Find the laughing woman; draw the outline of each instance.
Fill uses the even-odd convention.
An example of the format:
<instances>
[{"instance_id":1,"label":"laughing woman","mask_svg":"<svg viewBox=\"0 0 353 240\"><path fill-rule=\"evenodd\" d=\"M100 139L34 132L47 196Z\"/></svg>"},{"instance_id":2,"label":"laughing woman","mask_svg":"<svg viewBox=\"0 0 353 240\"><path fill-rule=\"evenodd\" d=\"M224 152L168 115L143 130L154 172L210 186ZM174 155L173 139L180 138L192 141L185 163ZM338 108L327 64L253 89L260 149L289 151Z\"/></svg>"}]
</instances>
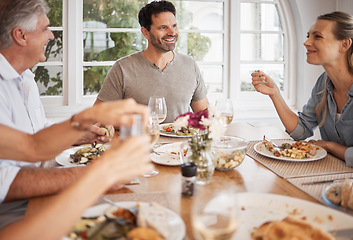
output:
<instances>
[{"instance_id":1,"label":"laughing woman","mask_svg":"<svg viewBox=\"0 0 353 240\"><path fill-rule=\"evenodd\" d=\"M342 12L333 12L318 17L315 23L308 33L307 40L304 44L307 50L307 61L309 64L322 65L325 71L318 79L313 89L309 100L301 112L297 115L288 107L280 93L279 89L272 79L264 73L259 71L252 74L252 83L256 90L270 97L282 122L292 138L296 140L303 140L313 135L313 130L318 126L320 129L322 140L314 141L315 144L322 147L328 152L341 159L345 160L347 166L353 167L353 54L353 16ZM263 79L269 84L261 84Z\"/></svg>"}]
</instances>

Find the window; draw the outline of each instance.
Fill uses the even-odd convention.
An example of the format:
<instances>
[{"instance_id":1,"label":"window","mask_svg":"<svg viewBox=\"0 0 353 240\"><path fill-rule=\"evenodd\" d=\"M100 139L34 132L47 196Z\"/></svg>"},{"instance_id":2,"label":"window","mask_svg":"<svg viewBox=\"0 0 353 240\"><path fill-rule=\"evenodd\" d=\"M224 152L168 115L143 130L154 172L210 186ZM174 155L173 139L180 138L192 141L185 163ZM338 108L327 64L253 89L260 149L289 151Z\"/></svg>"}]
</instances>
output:
<instances>
[{"instance_id":1,"label":"window","mask_svg":"<svg viewBox=\"0 0 353 240\"><path fill-rule=\"evenodd\" d=\"M273 106L268 97L256 92L251 83L251 73L256 70L261 70L273 78L276 82L289 104L293 102L294 90L293 85L290 85L292 79L290 73L294 72L293 67L288 65L290 57L290 52L294 45L289 42L291 38L287 26L291 25L291 13L285 11L289 9L285 1L271 0L241 0L236 2L232 2L231 37L231 49L230 96L236 104L235 108L241 111L256 110L273 110Z\"/></svg>"},{"instance_id":2,"label":"window","mask_svg":"<svg viewBox=\"0 0 353 240\"><path fill-rule=\"evenodd\" d=\"M288 57L288 41L282 9L287 6L277 0L242 0L238 1L224 0L171 0L177 9L177 19L180 32L176 50L194 57L198 63L208 88L211 103L222 95L232 98L236 109L245 106L251 108L256 106L255 102L261 99L261 94L255 93L251 83L250 72L256 69L262 69L278 80L282 90L289 96ZM45 63L40 63L32 69L36 74L36 80L39 87L45 109L48 117L59 118L67 118L73 113L92 105L104 81L106 74L117 59L146 48L146 41L140 32L140 28L137 18L138 11L149 1L145 0L128 1L124 0L112 0L108 1L98 0L47 0L52 10L48 16L51 22L51 28L56 38L49 43L46 50L48 58Z\"/></svg>"}]
</instances>

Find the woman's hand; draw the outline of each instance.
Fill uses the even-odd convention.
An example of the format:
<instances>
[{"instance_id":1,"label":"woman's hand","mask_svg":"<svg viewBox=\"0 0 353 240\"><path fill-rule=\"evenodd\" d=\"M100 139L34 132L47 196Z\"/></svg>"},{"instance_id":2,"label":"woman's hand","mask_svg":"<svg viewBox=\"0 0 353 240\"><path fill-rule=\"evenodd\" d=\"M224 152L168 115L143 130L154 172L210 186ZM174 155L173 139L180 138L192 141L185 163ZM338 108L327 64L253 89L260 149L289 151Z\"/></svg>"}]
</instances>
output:
<instances>
[{"instance_id":1,"label":"woman's hand","mask_svg":"<svg viewBox=\"0 0 353 240\"><path fill-rule=\"evenodd\" d=\"M259 70L251 74L252 78L252 84L258 92L259 92L266 95L272 96L278 93L279 95L279 89L278 87L273 80L269 76Z\"/></svg>"}]
</instances>

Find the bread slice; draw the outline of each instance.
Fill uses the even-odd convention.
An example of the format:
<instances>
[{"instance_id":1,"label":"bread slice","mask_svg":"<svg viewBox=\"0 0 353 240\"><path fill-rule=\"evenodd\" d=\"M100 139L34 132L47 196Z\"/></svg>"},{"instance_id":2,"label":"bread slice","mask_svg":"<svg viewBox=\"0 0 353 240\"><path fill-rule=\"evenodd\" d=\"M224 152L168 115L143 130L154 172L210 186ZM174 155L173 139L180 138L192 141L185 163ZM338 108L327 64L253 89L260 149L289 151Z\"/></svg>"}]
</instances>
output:
<instances>
[{"instance_id":1,"label":"bread slice","mask_svg":"<svg viewBox=\"0 0 353 240\"><path fill-rule=\"evenodd\" d=\"M348 207L348 202L352 191L353 185L353 180L347 179L345 179L342 184L342 188L341 201L341 205L344 207Z\"/></svg>"},{"instance_id":2,"label":"bread slice","mask_svg":"<svg viewBox=\"0 0 353 240\"><path fill-rule=\"evenodd\" d=\"M340 204L342 199L341 197L342 193L342 184L340 183L336 184L335 184L329 187L327 191L325 193L326 198L332 202L332 203L336 204Z\"/></svg>"},{"instance_id":3,"label":"bread slice","mask_svg":"<svg viewBox=\"0 0 353 240\"><path fill-rule=\"evenodd\" d=\"M169 226L168 219L169 215L165 208L158 204L154 202L153 202L146 205L145 204L140 206L137 223L138 222L138 227L146 227L155 229L164 239L168 239L170 236L171 230Z\"/></svg>"}]
</instances>

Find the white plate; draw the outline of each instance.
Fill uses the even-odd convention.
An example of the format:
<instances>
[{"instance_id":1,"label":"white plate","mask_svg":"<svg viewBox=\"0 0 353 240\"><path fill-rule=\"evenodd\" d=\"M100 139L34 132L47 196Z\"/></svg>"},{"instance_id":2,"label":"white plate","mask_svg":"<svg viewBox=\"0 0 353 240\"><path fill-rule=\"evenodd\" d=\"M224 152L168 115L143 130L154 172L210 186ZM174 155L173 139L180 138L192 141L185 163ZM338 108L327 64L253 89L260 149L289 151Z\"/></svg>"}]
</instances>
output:
<instances>
[{"instance_id":1,"label":"white plate","mask_svg":"<svg viewBox=\"0 0 353 240\"><path fill-rule=\"evenodd\" d=\"M70 154L74 154L77 150L85 146L78 146L80 147L76 147L68 149L59 154L55 159L58 164L64 166L72 167L77 166L81 166L86 164L80 164L72 163L71 161Z\"/></svg>"},{"instance_id":2,"label":"white plate","mask_svg":"<svg viewBox=\"0 0 353 240\"><path fill-rule=\"evenodd\" d=\"M72 163L71 161L70 154L74 154L77 150L84 147L88 147L92 145L82 145L80 146L68 149L59 154L55 159L58 164L63 166L70 167L80 166L84 166L87 164L82 164ZM110 145L106 145L105 143L104 147L107 149L111 146Z\"/></svg>"},{"instance_id":3,"label":"white plate","mask_svg":"<svg viewBox=\"0 0 353 240\"><path fill-rule=\"evenodd\" d=\"M179 156L180 146L183 142L174 142L176 143L166 144L153 150L157 152L160 154L152 153L150 154L152 161L158 164L172 166L177 166L181 165L181 161ZM175 154L171 153L173 152L177 154Z\"/></svg>"},{"instance_id":4,"label":"white plate","mask_svg":"<svg viewBox=\"0 0 353 240\"><path fill-rule=\"evenodd\" d=\"M341 229L353 227L353 217L346 214L322 205L299 199L290 197L272 194L250 193L240 193L237 195L239 210L240 212L238 222L238 229L232 239L250 240L251 238L250 233L257 227L263 224L264 222L272 220L281 220L290 215L297 219L301 219L305 218L307 222L326 231L337 229Z\"/></svg>"},{"instance_id":5,"label":"white plate","mask_svg":"<svg viewBox=\"0 0 353 240\"><path fill-rule=\"evenodd\" d=\"M165 208L164 208L168 214L168 226L169 224L171 230L171 234L172 234L168 240L181 240L184 238L186 230L185 229L185 225L183 221L180 217L179 215L169 209ZM107 209L111 207L111 205L109 204L100 204L102 205L97 205L89 208L83 213L82 217L88 218L97 217L104 214ZM146 205L149 203L145 202L124 201L122 202L116 202L119 206L127 208L134 207L138 204L142 205Z\"/></svg>"},{"instance_id":6,"label":"white plate","mask_svg":"<svg viewBox=\"0 0 353 240\"><path fill-rule=\"evenodd\" d=\"M332 185L331 185L327 187L323 190L321 195L323 199L325 204L330 207L347 213L352 214L353 214L353 210L351 209L345 208L330 201L326 196L326 191L328 191L330 187L334 186ZM335 186L337 184L336 182Z\"/></svg>"},{"instance_id":7,"label":"white plate","mask_svg":"<svg viewBox=\"0 0 353 240\"><path fill-rule=\"evenodd\" d=\"M168 126L172 123L163 123L165 124L160 124L160 135L163 136L171 137L184 138L188 138L192 136L190 135L178 135L175 133L169 132L165 132L167 131L163 130L163 126Z\"/></svg>"},{"instance_id":8,"label":"white plate","mask_svg":"<svg viewBox=\"0 0 353 240\"><path fill-rule=\"evenodd\" d=\"M326 157L327 153L323 148L319 147L315 156L311 156L310 158L300 159L295 159L287 157L277 157L270 151L264 146L263 142L258 142L260 143L255 144L254 149L256 152L264 156L275 159L279 160L290 161L299 162L303 162L314 161L319 160L325 157ZM291 144L295 142L296 141L290 140L272 140L272 142L280 146L284 143L289 143Z\"/></svg>"}]
</instances>

